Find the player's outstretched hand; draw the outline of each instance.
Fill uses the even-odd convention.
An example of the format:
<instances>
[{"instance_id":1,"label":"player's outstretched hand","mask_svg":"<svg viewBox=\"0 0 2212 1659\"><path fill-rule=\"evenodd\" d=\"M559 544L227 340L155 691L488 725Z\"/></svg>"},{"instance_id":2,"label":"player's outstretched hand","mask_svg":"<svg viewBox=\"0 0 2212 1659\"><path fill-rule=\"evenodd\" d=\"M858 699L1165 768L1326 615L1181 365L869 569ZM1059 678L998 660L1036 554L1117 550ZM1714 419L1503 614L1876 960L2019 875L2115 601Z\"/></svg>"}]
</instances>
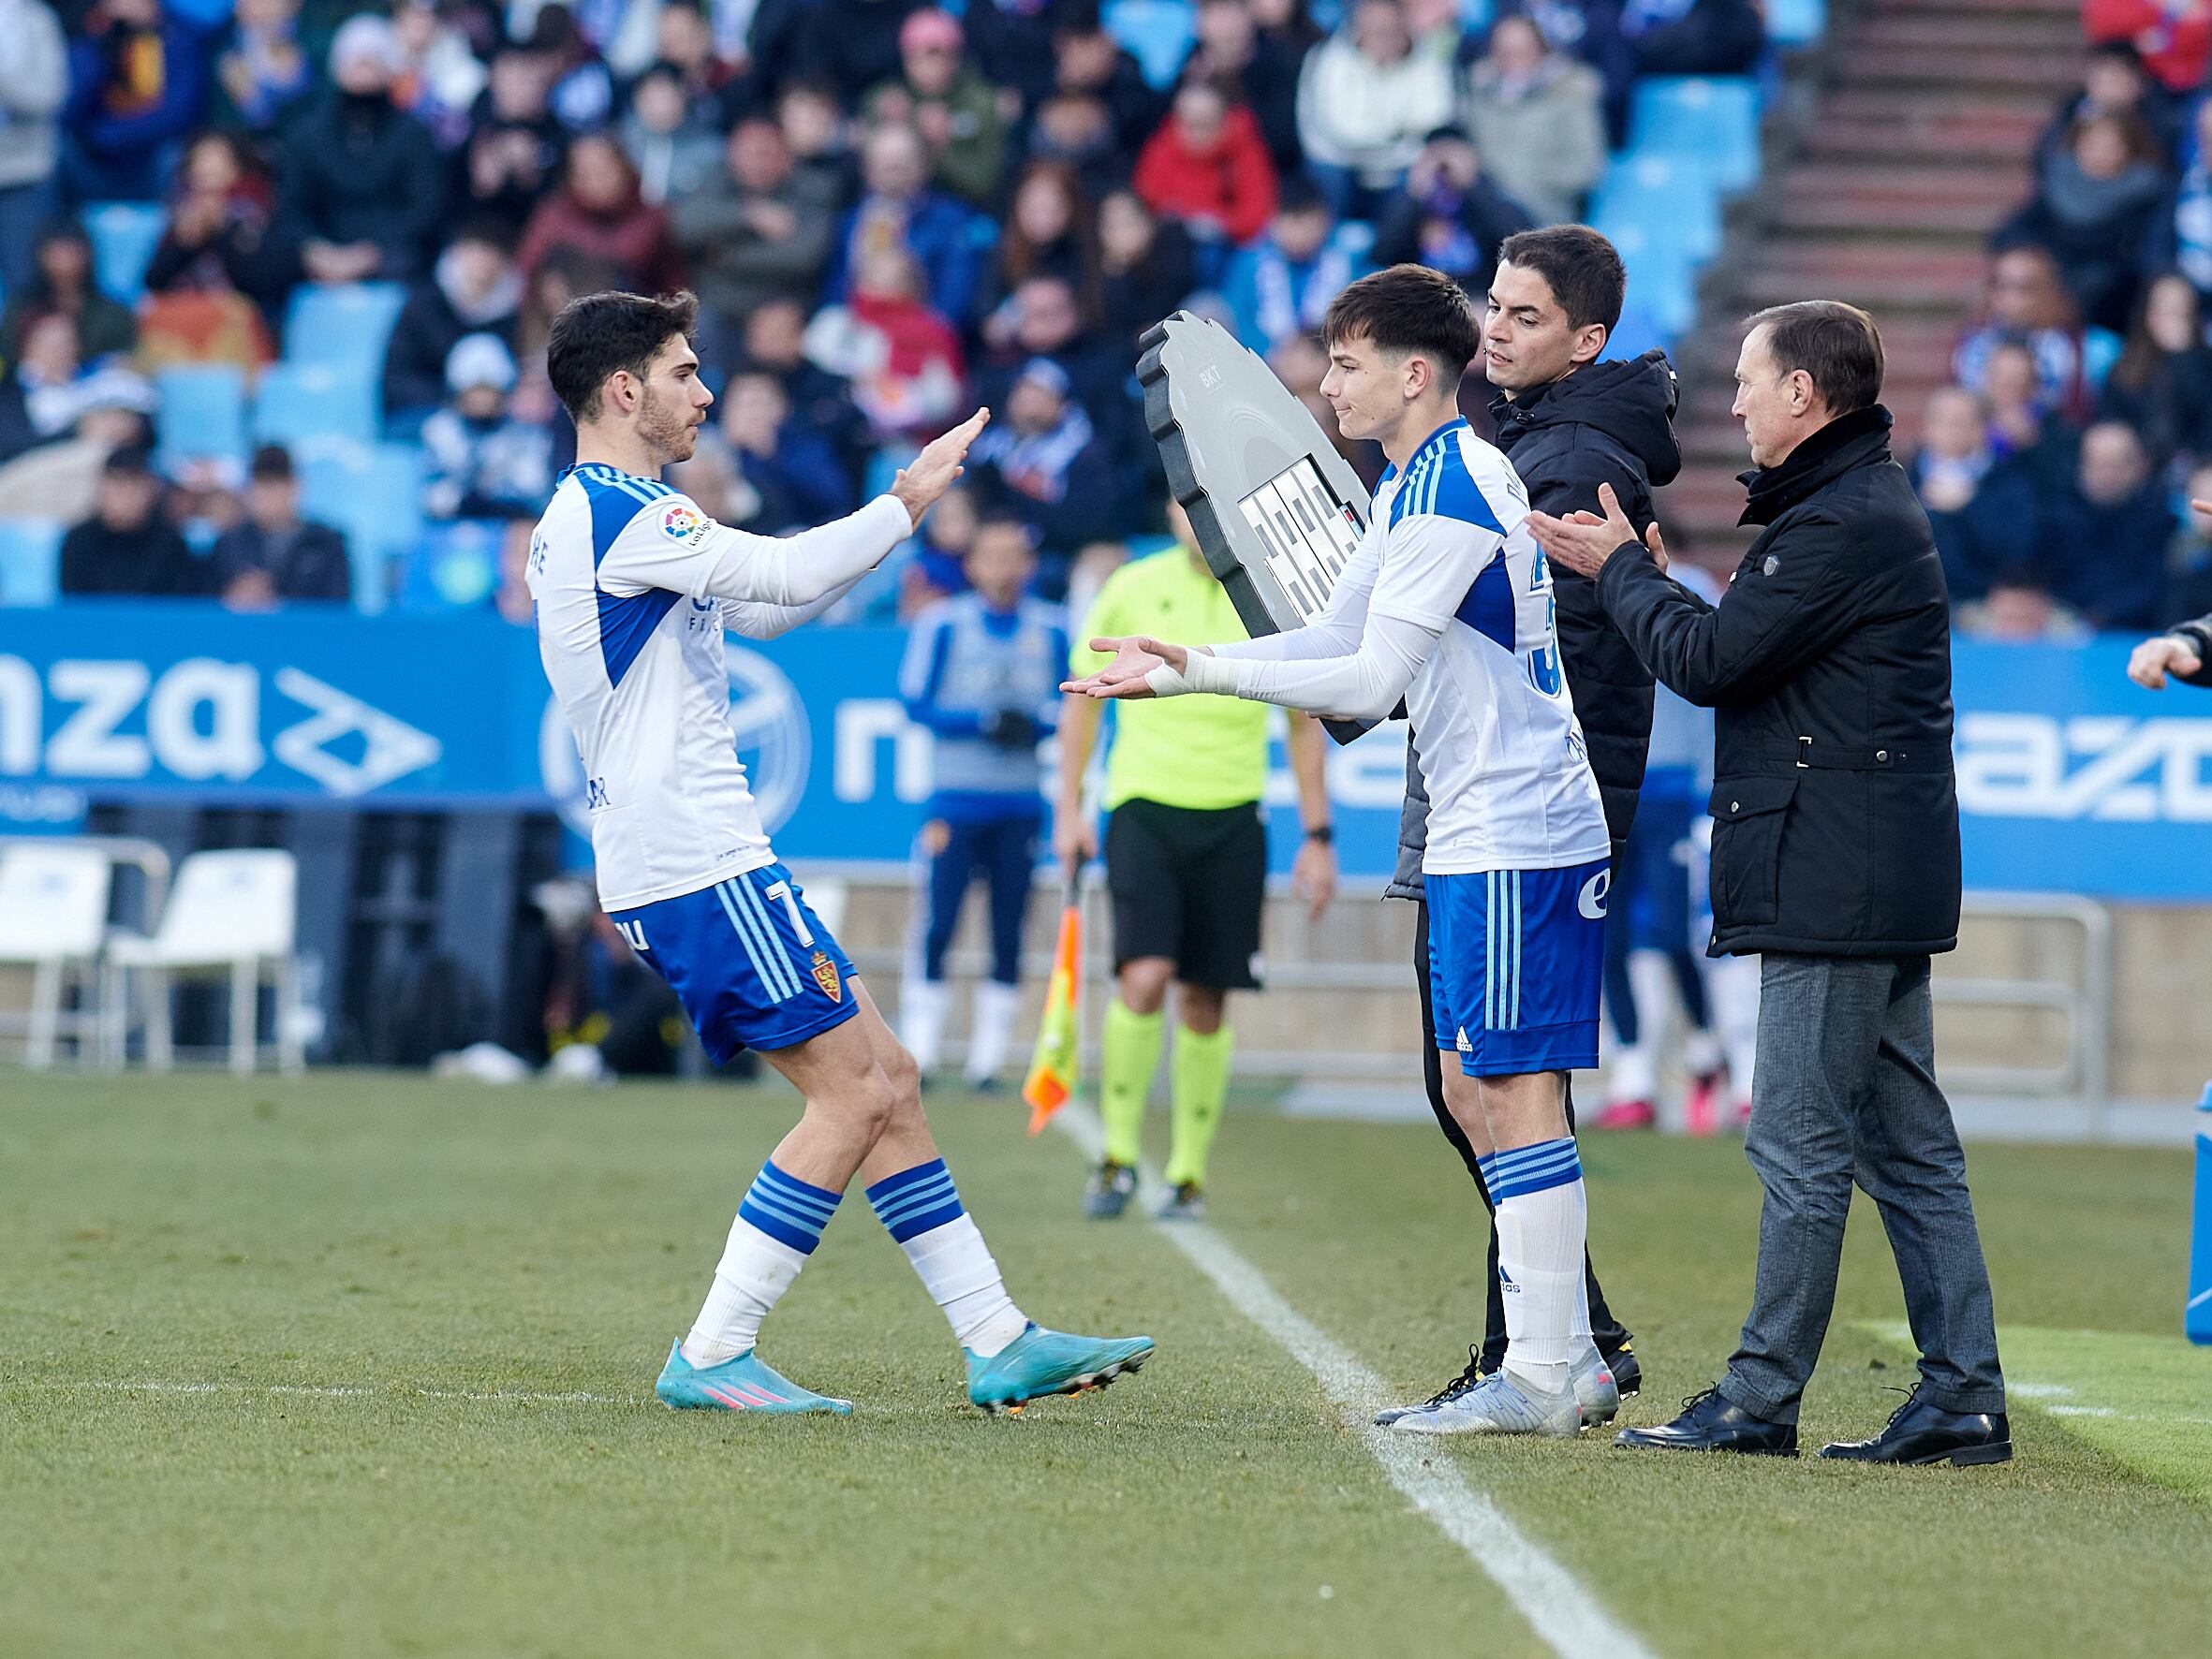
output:
<instances>
[{"instance_id":1,"label":"player's outstretched hand","mask_svg":"<svg viewBox=\"0 0 2212 1659\"><path fill-rule=\"evenodd\" d=\"M1146 677L1164 665L1180 674L1187 665L1188 648L1146 637L1113 637L1091 639L1092 651L1114 653L1113 660L1088 676L1062 683L1062 692L1099 698L1139 698L1156 696Z\"/></svg>"},{"instance_id":2,"label":"player's outstretched hand","mask_svg":"<svg viewBox=\"0 0 2212 1659\"><path fill-rule=\"evenodd\" d=\"M2143 641L2131 653L2127 672L2131 681L2148 689L2160 690L2166 687L2169 673L2190 676L2200 672L2203 667L2202 659L2184 639L2169 635Z\"/></svg>"},{"instance_id":3,"label":"player's outstretched hand","mask_svg":"<svg viewBox=\"0 0 2212 1659\"><path fill-rule=\"evenodd\" d=\"M981 407L962 423L929 442L909 465L898 471L890 491L907 509L913 526L918 528L927 511L964 473L964 462L969 448L990 419L990 409Z\"/></svg>"}]
</instances>

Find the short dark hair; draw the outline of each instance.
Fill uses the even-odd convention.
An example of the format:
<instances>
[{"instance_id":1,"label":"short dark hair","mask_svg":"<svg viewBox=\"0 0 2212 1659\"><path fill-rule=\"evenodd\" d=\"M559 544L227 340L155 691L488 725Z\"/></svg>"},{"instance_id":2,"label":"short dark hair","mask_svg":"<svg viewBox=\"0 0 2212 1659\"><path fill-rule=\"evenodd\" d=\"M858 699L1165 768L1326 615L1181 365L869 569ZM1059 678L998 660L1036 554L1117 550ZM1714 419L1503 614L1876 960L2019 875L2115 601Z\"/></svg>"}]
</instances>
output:
<instances>
[{"instance_id":1,"label":"short dark hair","mask_svg":"<svg viewBox=\"0 0 2212 1659\"><path fill-rule=\"evenodd\" d=\"M1480 327L1467 294L1450 276L1423 265L1401 263L1361 278L1339 291L1324 316L1323 338L1332 346L1364 335L1379 349L1398 356L1423 354L1438 365L1447 389L1453 387L1481 348Z\"/></svg>"},{"instance_id":2,"label":"short dark hair","mask_svg":"<svg viewBox=\"0 0 2212 1659\"><path fill-rule=\"evenodd\" d=\"M698 300L687 290L658 299L611 290L578 297L568 303L553 319L548 342L547 372L556 396L580 427L597 418L599 392L612 374L622 370L642 378L650 363L672 337L689 338L697 322Z\"/></svg>"},{"instance_id":3,"label":"short dark hair","mask_svg":"<svg viewBox=\"0 0 2212 1659\"><path fill-rule=\"evenodd\" d=\"M1601 323L1610 334L1617 325L1625 300L1626 272L1616 248L1601 232L1584 225L1561 225L1518 232L1505 240L1500 248L1499 261L1541 274L1573 329Z\"/></svg>"},{"instance_id":4,"label":"short dark hair","mask_svg":"<svg viewBox=\"0 0 2212 1659\"><path fill-rule=\"evenodd\" d=\"M1027 520L1010 508L995 507L985 512L979 517L969 550L973 550L976 541L980 540L985 532L993 530L1010 530L1019 534L1032 553L1038 550L1039 538L1036 527Z\"/></svg>"},{"instance_id":5,"label":"short dark hair","mask_svg":"<svg viewBox=\"0 0 2212 1659\"><path fill-rule=\"evenodd\" d=\"M1766 350L1784 375L1801 369L1807 374L1832 416L1846 415L1876 404L1880 394L1884 372L1883 349L1878 329L1868 313L1844 301L1813 300L1762 309L1747 319L1747 330L1767 330Z\"/></svg>"},{"instance_id":6,"label":"short dark hair","mask_svg":"<svg viewBox=\"0 0 2212 1659\"><path fill-rule=\"evenodd\" d=\"M251 458L249 475L255 481L290 481L296 475L290 452L282 444L264 444L255 449Z\"/></svg>"}]
</instances>

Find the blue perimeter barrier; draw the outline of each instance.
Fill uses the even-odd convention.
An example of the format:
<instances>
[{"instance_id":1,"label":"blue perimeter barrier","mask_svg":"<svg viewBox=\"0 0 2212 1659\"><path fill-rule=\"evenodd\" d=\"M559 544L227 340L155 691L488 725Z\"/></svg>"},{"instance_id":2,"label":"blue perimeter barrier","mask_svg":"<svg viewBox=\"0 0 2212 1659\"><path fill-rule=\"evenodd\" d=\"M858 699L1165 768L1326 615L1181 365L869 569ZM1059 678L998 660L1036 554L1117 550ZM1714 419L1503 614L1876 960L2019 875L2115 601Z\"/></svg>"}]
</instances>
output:
<instances>
[{"instance_id":1,"label":"blue perimeter barrier","mask_svg":"<svg viewBox=\"0 0 2212 1659\"><path fill-rule=\"evenodd\" d=\"M77 821L89 800L282 804L354 801L376 810L555 803L579 825L582 777L539 666L534 635L482 613L389 614L371 623L341 609L301 606L270 615L236 615L208 604L116 602L0 612L0 827L51 831ZM1959 772L1969 886L2174 901L2212 899L2212 697L2185 686L2152 695L2125 681L2126 639L2072 647L1954 642ZM798 859L904 860L924 812L931 740L906 721L894 683L905 635L895 628L811 628L764 645L732 640L730 657L738 742L782 851ZM1392 868L1402 785L1402 728L1386 728L1329 755L1340 853L1348 874L1377 878ZM1274 813L1276 867L1287 870L1299 835L1293 812ZM1270 797L1286 809L1292 798L1279 742Z\"/></svg>"}]
</instances>

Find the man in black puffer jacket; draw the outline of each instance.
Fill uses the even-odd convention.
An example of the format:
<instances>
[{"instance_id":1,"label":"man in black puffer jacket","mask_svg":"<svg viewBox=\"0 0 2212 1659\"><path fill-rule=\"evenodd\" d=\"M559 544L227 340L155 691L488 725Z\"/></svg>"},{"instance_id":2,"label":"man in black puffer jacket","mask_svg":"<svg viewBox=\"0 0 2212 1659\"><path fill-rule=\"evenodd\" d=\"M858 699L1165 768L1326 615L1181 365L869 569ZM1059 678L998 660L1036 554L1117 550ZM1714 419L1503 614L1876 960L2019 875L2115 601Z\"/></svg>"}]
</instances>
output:
<instances>
[{"instance_id":1,"label":"man in black puffer jacket","mask_svg":"<svg viewBox=\"0 0 2212 1659\"><path fill-rule=\"evenodd\" d=\"M1658 536L1638 531L1606 491L1601 517L1530 514L1528 527L1553 561L1595 577L1607 613L1670 689L1716 712L1712 953L1761 956L1760 1036L1746 1152L1764 1187L1753 1304L1724 1377L1669 1425L1623 1431L1622 1446L1795 1455L1799 1405L1830 1320L1853 1182L1875 1200L1895 1255L1920 1358L1918 1388L1877 1436L1825 1446L1822 1456L1861 1461L1992 1464L2012 1456L1988 1277L1951 1111L1936 1079L1930 956L1955 947L1962 904L1947 593L1929 522L1890 451L1880 334L1865 312L1836 301L1805 301L1754 316L1737 362L1735 404L1753 459L1745 521L1763 527L1717 606L1667 579Z\"/></svg>"},{"instance_id":2,"label":"man in black puffer jacket","mask_svg":"<svg viewBox=\"0 0 2212 1659\"><path fill-rule=\"evenodd\" d=\"M1654 350L1631 361L1598 361L1623 305L1626 277L1617 253L1606 238L1586 227L1568 226L1521 232L1503 242L1484 316L1485 375L1497 393L1491 405L1499 445L1526 487L1531 507L1558 516L1597 507L1599 486L1610 485L1640 530L1654 520L1651 492L1679 471L1680 453L1672 427L1677 382L1664 353ZM1601 795L1616 870L1635 811L1650 737L1654 679L1606 616L1590 580L1554 567L1556 626L1566 676ZM1475 1153L1444 1102L1429 989L1427 907L1421 903L1413 954L1423 1009L1427 1092L1435 1115L1489 1204ZM1428 802L1411 746L1398 859L1388 895L1421 902ZM1610 1312L1594 1270L1585 1261L1593 1335L1623 1395L1636 1392L1641 1375L1629 1333ZM1502 1365L1508 1336L1493 1230L1485 1333L1465 1372L1442 1391L1465 1387Z\"/></svg>"}]
</instances>

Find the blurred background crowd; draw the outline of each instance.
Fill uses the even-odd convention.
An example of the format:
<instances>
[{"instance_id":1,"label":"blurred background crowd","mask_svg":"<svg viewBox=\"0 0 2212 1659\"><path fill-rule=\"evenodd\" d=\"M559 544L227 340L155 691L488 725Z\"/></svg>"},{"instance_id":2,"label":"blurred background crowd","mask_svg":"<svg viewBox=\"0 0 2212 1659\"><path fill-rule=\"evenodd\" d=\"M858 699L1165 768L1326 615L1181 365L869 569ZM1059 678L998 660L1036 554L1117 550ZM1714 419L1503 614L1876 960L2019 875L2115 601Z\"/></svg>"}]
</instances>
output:
<instances>
[{"instance_id":1,"label":"blurred background crowd","mask_svg":"<svg viewBox=\"0 0 2212 1659\"><path fill-rule=\"evenodd\" d=\"M998 412L963 490L902 557L847 604L847 619L905 617L961 582L959 555L980 519L1011 512L1032 529L1041 592L1055 599L1160 528L1161 488L1132 370L1140 331L1181 304L1213 311L1272 361L1328 425L1313 330L1335 291L1376 264L1420 258L1482 290L1500 240L1522 227L1579 217L1636 140L1639 88L1758 70L1768 33L1752 0L968 0L960 14L911 0L0 0L0 594L21 604L86 594L214 595L229 605L492 606L527 621L518 573L530 522L574 448L541 366L549 319L570 295L608 286L696 288L703 303L699 348L719 399L712 439L673 480L726 522L774 534L839 515L877 489L916 445L981 401ZM1614 356L1669 340L1649 301L1625 318Z\"/></svg>"}]
</instances>

